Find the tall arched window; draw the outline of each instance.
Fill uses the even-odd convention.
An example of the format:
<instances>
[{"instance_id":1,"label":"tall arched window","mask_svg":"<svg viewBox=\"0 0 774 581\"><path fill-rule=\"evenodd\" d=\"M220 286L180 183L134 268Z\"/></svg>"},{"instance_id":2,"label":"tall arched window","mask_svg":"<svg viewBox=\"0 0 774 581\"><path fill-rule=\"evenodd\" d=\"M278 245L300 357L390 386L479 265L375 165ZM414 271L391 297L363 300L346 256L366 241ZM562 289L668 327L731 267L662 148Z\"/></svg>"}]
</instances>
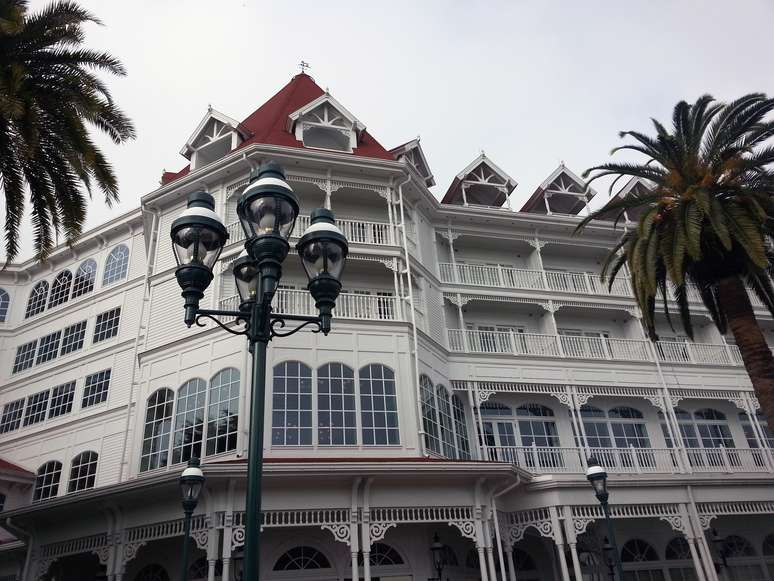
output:
<instances>
[{"instance_id":1,"label":"tall arched window","mask_svg":"<svg viewBox=\"0 0 774 581\"><path fill-rule=\"evenodd\" d=\"M755 434L752 423L748 414L744 412L740 412L739 417L749 448L759 448L758 439ZM770 448L774 448L774 435L769 428L766 416L761 412L756 412L756 419L763 433L763 441L764 445Z\"/></svg>"},{"instance_id":2,"label":"tall arched window","mask_svg":"<svg viewBox=\"0 0 774 581\"><path fill-rule=\"evenodd\" d=\"M312 445L312 375L310 367L298 361L287 361L274 365L272 423L272 445Z\"/></svg>"},{"instance_id":3,"label":"tall arched window","mask_svg":"<svg viewBox=\"0 0 774 581\"><path fill-rule=\"evenodd\" d=\"M109 285L126 277L128 272L129 251L126 245L121 244L115 247L110 253L105 263L105 267L103 275L103 286Z\"/></svg>"},{"instance_id":4,"label":"tall arched window","mask_svg":"<svg viewBox=\"0 0 774 581\"><path fill-rule=\"evenodd\" d=\"M76 298L93 291L95 283L97 265L94 259L88 259L81 263L75 275L72 292L72 298Z\"/></svg>"},{"instance_id":5,"label":"tall arched window","mask_svg":"<svg viewBox=\"0 0 774 581\"><path fill-rule=\"evenodd\" d=\"M733 448L734 444L727 421L725 414L710 408L694 411L694 418L702 447L707 448L717 448L721 446L728 448Z\"/></svg>"},{"instance_id":6,"label":"tall arched window","mask_svg":"<svg viewBox=\"0 0 774 581\"><path fill-rule=\"evenodd\" d=\"M98 456L97 452L91 451L85 451L73 458L71 465L70 477L68 484L68 493L76 492L82 490L93 488L95 484Z\"/></svg>"},{"instance_id":7,"label":"tall arched window","mask_svg":"<svg viewBox=\"0 0 774 581\"><path fill-rule=\"evenodd\" d=\"M45 311L47 298L48 297L49 285L47 281L39 281L33 288L28 300L25 315L25 319Z\"/></svg>"},{"instance_id":8,"label":"tall arched window","mask_svg":"<svg viewBox=\"0 0 774 581\"><path fill-rule=\"evenodd\" d=\"M423 426L425 434L425 445L429 450L439 454L441 453L441 443L439 435L439 426L436 413L433 383L428 376L422 375L420 379L421 403L423 418Z\"/></svg>"},{"instance_id":9,"label":"tall arched window","mask_svg":"<svg viewBox=\"0 0 774 581\"><path fill-rule=\"evenodd\" d=\"M463 459L470 459L470 447L467 429L467 426L463 404L460 398L454 393L451 398L452 409L453 413L458 453L458 458Z\"/></svg>"},{"instance_id":10,"label":"tall arched window","mask_svg":"<svg viewBox=\"0 0 774 581\"><path fill-rule=\"evenodd\" d=\"M612 441L605 411L599 408L587 404L580 407L580 415L583 422L583 426L589 447L594 448L612 448Z\"/></svg>"},{"instance_id":11,"label":"tall arched window","mask_svg":"<svg viewBox=\"0 0 774 581\"><path fill-rule=\"evenodd\" d=\"M678 536L669 541L665 550L665 558L668 560L688 560L692 558L689 545L685 538L681 536Z\"/></svg>"},{"instance_id":12,"label":"tall arched window","mask_svg":"<svg viewBox=\"0 0 774 581\"><path fill-rule=\"evenodd\" d=\"M69 270L64 270L57 275L52 284L48 307L51 308L64 303L68 301L69 299L73 276Z\"/></svg>"},{"instance_id":13,"label":"tall arched window","mask_svg":"<svg viewBox=\"0 0 774 581\"><path fill-rule=\"evenodd\" d=\"M166 387L156 391L148 398L147 403L140 467L140 472L167 466L174 401L174 392Z\"/></svg>"},{"instance_id":14,"label":"tall arched window","mask_svg":"<svg viewBox=\"0 0 774 581\"><path fill-rule=\"evenodd\" d=\"M729 578L733 580L758 581L766 578L761 564L758 560L751 561L749 558L757 556L753 545L744 537L737 535L729 535L724 539L722 547L722 552L728 561L728 568ZM738 559L742 559L741 563Z\"/></svg>"},{"instance_id":15,"label":"tall arched window","mask_svg":"<svg viewBox=\"0 0 774 581\"><path fill-rule=\"evenodd\" d=\"M357 445L357 428L356 403L354 373L353 369L341 363L330 363L317 368L317 391L318 445Z\"/></svg>"},{"instance_id":16,"label":"tall arched window","mask_svg":"<svg viewBox=\"0 0 774 581\"><path fill-rule=\"evenodd\" d=\"M188 461L191 457L201 457L202 438L204 427L204 414L207 386L204 380L196 378L186 382L178 389L172 452L172 464Z\"/></svg>"},{"instance_id":17,"label":"tall arched window","mask_svg":"<svg viewBox=\"0 0 774 581\"><path fill-rule=\"evenodd\" d=\"M0 323L5 322L7 319L9 309L10 301L10 297L8 292L4 289L0 288Z\"/></svg>"},{"instance_id":18,"label":"tall arched window","mask_svg":"<svg viewBox=\"0 0 774 581\"><path fill-rule=\"evenodd\" d=\"M559 439L553 412L550 408L539 404L525 404L518 407L516 411L521 442L522 446L530 446L534 445L544 447L555 447L559 446Z\"/></svg>"},{"instance_id":19,"label":"tall arched window","mask_svg":"<svg viewBox=\"0 0 774 581\"><path fill-rule=\"evenodd\" d=\"M658 561L659 559L657 552L650 544L643 540L639 539L633 539L626 542L621 550L621 561L625 563L640 562Z\"/></svg>"},{"instance_id":20,"label":"tall arched window","mask_svg":"<svg viewBox=\"0 0 774 581\"><path fill-rule=\"evenodd\" d=\"M723 542L723 553L728 558L755 557L756 553L751 543L746 539L738 535L728 535Z\"/></svg>"},{"instance_id":21,"label":"tall arched window","mask_svg":"<svg viewBox=\"0 0 774 581\"><path fill-rule=\"evenodd\" d=\"M36 473L36 479L34 489L33 501L40 501L57 496L58 492L62 466L61 462L57 461L49 461L41 466Z\"/></svg>"},{"instance_id":22,"label":"tall arched window","mask_svg":"<svg viewBox=\"0 0 774 581\"><path fill-rule=\"evenodd\" d=\"M438 412L441 440L443 448L443 454L448 458L455 458L455 449L453 425L453 421L449 399L449 396L444 386L440 384L436 386L436 397L438 408Z\"/></svg>"},{"instance_id":23,"label":"tall arched window","mask_svg":"<svg viewBox=\"0 0 774 581\"><path fill-rule=\"evenodd\" d=\"M234 368L227 368L214 375L210 382L207 418L206 455L222 453L236 449L238 428L239 406L240 372Z\"/></svg>"},{"instance_id":24,"label":"tall arched window","mask_svg":"<svg viewBox=\"0 0 774 581\"><path fill-rule=\"evenodd\" d=\"M608 411L608 416L611 420L610 424L616 447L621 448L627 448L631 447L640 448L650 448L650 443L643 415L640 411L630 407L621 406L613 408Z\"/></svg>"},{"instance_id":25,"label":"tall arched window","mask_svg":"<svg viewBox=\"0 0 774 581\"><path fill-rule=\"evenodd\" d=\"M315 548L307 546L297 546L286 552L278 558L273 567L273 571L291 571L310 570L327 569L331 568L330 562L324 554Z\"/></svg>"},{"instance_id":26,"label":"tall arched window","mask_svg":"<svg viewBox=\"0 0 774 581\"><path fill-rule=\"evenodd\" d=\"M359 370L359 379L363 445L400 445L398 418L396 387L394 373L389 367L381 364L371 364L363 367Z\"/></svg>"},{"instance_id":27,"label":"tall arched window","mask_svg":"<svg viewBox=\"0 0 774 581\"><path fill-rule=\"evenodd\" d=\"M379 542L372 544L369 559L371 567L404 565L404 561L398 552L391 546L384 543Z\"/></svg>"}]
</instances>

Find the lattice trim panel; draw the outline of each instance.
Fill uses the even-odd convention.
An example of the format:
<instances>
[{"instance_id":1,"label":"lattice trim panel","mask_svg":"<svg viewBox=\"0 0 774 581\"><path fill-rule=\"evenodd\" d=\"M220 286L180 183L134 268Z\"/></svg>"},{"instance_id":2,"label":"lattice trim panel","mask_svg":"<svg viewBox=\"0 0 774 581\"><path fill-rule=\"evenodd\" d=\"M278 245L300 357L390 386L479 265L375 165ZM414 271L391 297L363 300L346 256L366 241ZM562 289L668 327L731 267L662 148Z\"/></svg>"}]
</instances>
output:
<instances>
[{"instance_id":1,"label":"lattice trim panel","mask_svg":"<svg viewBox=\"0 0 774 581\"><path fill-rule=\"evenodd\" d=\"M125 538L127 543L133 543L166 538L183 535L185 519L182 518L174 520L128 528L125 533ZM195 531L203 529L207 529L209 525L207 515L197 515L192 518L191 530Z\"/></svg>"},{"instance_id":2,"label":"lattice trim panel","mask_svg":"<svg viewBox=\"0 0 774 581\"><path fill-rule=\"evenodd\" d=\"M111 544L109 536L106 532L94 535L47 544L41 546L40 553L42 558L56 558L73 554L84 552L94 551L100 548Z\"/></svg>"},{"instance_id":3,"label":"lattice trim panel","mask_svg":"<svg viewBox=\"0 0 774 581\"><path fill-rule=\"evenodd\" d=\"M458 304L458 294L462 301L461 307L468 303L466 302L477 300L477 301L513 303L538 305L545 310L549 310L549 303L543 300L521 297L504 296L484 294L460 293L444 292L442 297L456 305Z\"/></svg>"},{"instance_id":4,"label":"lattice trim panel","mask_svg":"<svg viewBox=\"0 0 774 581\"><path fill-rule=\"evenodd\" d=\"M351 509L338 508L336 509L281 510L271 511L262 511L262 527L273 528L332 525L350 522ZM241 526L245 524L245 511L238 511L233 513L233 526Z\"/></svg>"},{"instance_id":5,"label":"lattice trim panel","mask_svg":"<svg viewBox=\"0 0 774 581\"><path fill-rule=\"evenodd\" d=\"M474 520L473 511L472 507L458 506L449 506L445 507L381 507L371 508L369 514L370 522L389 522L398 524L405 523L421 523L444 522Z\"/></svg>"},{"instance_id":6,"label":"lattice trim panel","mask_svg":"<svg viewBox=\"0 0 774 581\"><path fill-rule=\"evenodd\" d=\"M510 512L504 514L505 528L504 532L511 545L512 544L522 540L527 529L534 528L542 537L554 538L554 529L551 517L550 511L546 506L541 508Z\"/></svg>"}]
</instances>

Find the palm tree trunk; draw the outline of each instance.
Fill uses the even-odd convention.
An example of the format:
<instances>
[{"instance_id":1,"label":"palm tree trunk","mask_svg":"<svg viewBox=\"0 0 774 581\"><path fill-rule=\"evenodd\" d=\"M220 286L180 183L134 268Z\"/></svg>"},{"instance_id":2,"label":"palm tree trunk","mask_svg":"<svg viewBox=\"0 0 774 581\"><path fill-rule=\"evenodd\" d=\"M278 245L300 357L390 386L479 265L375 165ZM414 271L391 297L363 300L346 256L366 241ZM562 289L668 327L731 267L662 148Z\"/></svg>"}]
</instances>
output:
<instances>
[{"instance_id":1,"label":"palm tree trunk","mask_svg":"<svg viewBox=\"0 0 774 581\"><path fill-rule=\"evenodd\" d=\"M735 339L762 410L768 420L769 429L774 430L774 356L756 320L747 290L739 277L730 277L720 280L718 287L718 298L722 309L727 317L728 326Z\"/></svg>"}]
</instances>

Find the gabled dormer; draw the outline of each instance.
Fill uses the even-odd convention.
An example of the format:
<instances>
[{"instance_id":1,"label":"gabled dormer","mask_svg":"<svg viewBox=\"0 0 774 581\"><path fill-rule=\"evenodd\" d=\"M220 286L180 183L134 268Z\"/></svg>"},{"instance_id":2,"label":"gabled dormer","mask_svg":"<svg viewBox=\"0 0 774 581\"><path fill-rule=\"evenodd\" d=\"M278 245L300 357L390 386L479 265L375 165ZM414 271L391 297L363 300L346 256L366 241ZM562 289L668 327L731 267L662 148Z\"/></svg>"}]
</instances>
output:
<instances>
[{"instance_id":1,"label":"gabled dormer","mask_svg":"<svg viewBox=\"0 0 774 581\"><path fill-rule=\"evenodd\" d=\"M583 180L563 164L562 162L536 190L520 211L539 214L556 214L577 215L597 193L594 189L587 188Z\"/></svg>"},{"instance_id":2,"label":"gabled dormer","mask_svg":"<svg viewBox=\"0 0 774 581\"><path fill-rule=\"evenodd\" d=\"M399 161L405 159L417 172L424 180L426 186L431 187L435 185L435 181L426 158L421 147L419 137L391 150L390 153L394 155L395 159Z\"/></svg>"},{"instance_id":3,"label":"gabled dormer","mask_svg":"<svg viewBox=\"0 0 774 581\"><path fill-rule=\"evenodd\" d=\"M240 126L239 122L209 107L207 112L191 136L180 151L182 155L191 161L190 169L195 170L221 158L231 151L237 148L242 141L249 137L249 132Z\"/></svg>"},{"instance_id":4,"label":"gabled dormer","mask_svg":"<svg viewBox=\"0 0 774 581\"><path fill-rule=\"evenodd\" d=\"M305 147L351 153L358 145L366 127L327 92L288 115L288 131L294 134L296 139L302 142Z\"/></svg>"},{"instance_id":5,"label":"gabled dormer","mask_svg":"<svg viewBox=\"0 0 774 581\"><path fill-rule=\"evenodd\" d=\"M644 179L637 177L633 177L609 200L608 205L623 198L634 195L644 195L651 191L652 185ZM628 222L637 222L643 213L645 208L641 206L628 209L624 211L623 219ZM599 219L614 221L620 212L618 210L599 215Z\"/></svg>"},{"instance_id":6,"label":"gabled dormer","mask_svg":"<svg viewBox=\"0 0 774 581\"><path fill-rule=\"evenodd\" d=\"M477 158L456 176L442 200L444 204L469 205L479 205L493 207L501 207L504 202L509 201L509 197L518 183L482 153Z\"/></svg>"}]
</instances>

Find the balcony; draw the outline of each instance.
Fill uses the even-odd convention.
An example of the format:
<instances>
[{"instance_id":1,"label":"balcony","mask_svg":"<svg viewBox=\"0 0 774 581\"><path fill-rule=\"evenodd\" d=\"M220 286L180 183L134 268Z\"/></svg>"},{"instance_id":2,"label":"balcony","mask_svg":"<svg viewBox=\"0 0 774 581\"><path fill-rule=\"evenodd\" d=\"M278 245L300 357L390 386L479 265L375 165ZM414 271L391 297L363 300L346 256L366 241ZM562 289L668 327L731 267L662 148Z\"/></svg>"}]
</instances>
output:
<instances>
[{"instance_id":1,"label":"balcony","mask_svg":"<svg viewBox=\"0 0 774 581\"><path fill-rule=\"evenodd\" d=\"M334 318L364 320L389 321L401 320L398 314L398 302L396 297L392 296L373 295L352 293L341 293L336 302L336 307L333 313ZM273 303L274 311L281 314L314 316L318 314L314 301L307 290L279 289L275 295ZM238 310L240 300L238 296L231 296L220 301L220 309Z\"/></svg>"},{"instance_id":2,"label":"balcony","mask_svg":"<svg viewBox=\"0 0 774 581\"><path fill-rule=\"evenodd\" d=\"M585 474L584 458L594 456L609 473L620 474L672 474L689 472L700 473L753 473L770 472L771 452L767 450L740 448L684 448L688 469L682 469L680 458L682 451L674 448L595 448L519 446L487 446L484 450L489 461L508 462L535 474Z\"/></svg>"},{"instance_id":3,"label":"balcony","mask_svg":"<svg viewBox=\"0 0 774 581\"><path fill-rule=\"evenodd\" d=\"M641 361L655 361L648 341L615 338L541 334L531 333L447 329L449 349L454 352L494 354L508 354L517 356L566 357L600 360ZM655 352L660 362L687 364L736 366L742 365L741 353L735 345L659 341L655 343Z\"/></svg>"},{"instance_id":4,"label":"balcony","mask_svg":"<svg viewBox=\"0 0 774 581\"><path fill-rule=\"evenodd\" d=\"M347 238L350 244L361 244L383 246L396 246L398 238L395 227L387 223L344 219L336 219L336 223ZM244 240L244 232L239 221L227 225L229 236L229 244L233 244ZM308 227L310 223L310 216L301 215L297 217L291 238L299 238Z\"/></svg>"}]
</instances>

